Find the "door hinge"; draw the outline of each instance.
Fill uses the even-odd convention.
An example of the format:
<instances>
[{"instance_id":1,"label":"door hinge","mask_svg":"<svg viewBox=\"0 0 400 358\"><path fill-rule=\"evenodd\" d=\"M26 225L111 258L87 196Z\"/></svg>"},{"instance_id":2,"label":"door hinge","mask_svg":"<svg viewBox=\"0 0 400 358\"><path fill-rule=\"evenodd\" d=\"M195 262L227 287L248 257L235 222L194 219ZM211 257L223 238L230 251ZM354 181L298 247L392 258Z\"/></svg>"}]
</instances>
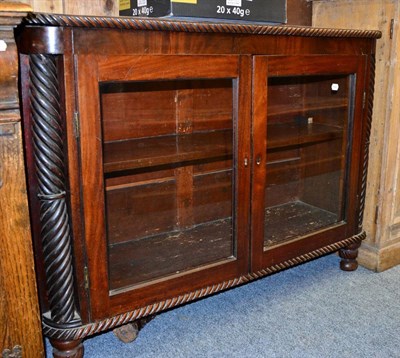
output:
<instances>
[{"instance_id":1,"label":"door hinge","mask_svg":"<svg viewBox=\"0 0 400 358\"><path fill-rule=\"evenodd\" d=\"M79 114L78 112L74 112L73 127L74 125L74 134L76 138L79 138L80 128L79 118Z\"/></svg>"},{"instance_id":2,"label":"door hinge","mask_svg":"<svg viewBox=\"0 0 400 358\"><path fill-rule=\"evenodd\" d=\"M394 19L391 19L390 24L390 28L389 35L390 39L393 39L394 29Z\"/></svg>"},{"instance_id":3,"label":"door hinge","mask_svg":"<svg viewBox=\"0 0 400 358\"><path fill-rule=\"evenodd\" d=\"M89 277L88 268L86 265L84 268L84 287L86 290L89 289Z\"/></svg>"}]
</instances>

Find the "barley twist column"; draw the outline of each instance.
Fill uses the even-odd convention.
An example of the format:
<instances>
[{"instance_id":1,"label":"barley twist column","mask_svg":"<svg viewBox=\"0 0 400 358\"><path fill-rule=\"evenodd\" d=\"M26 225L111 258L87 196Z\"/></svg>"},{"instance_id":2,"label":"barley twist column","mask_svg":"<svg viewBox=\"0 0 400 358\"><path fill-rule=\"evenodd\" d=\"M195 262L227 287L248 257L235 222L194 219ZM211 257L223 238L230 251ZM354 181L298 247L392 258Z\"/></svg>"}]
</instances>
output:
<instances>
[{"instance_id":1,"label":"barley twist column","mask_svg":"<svg viewBox=\"0 0 400 358\"><path fill-rule=\"evenodd\" d=\"M70 228L66 202L65 168L60 103L59 82L57 76L56 60L54 56L38 54L30 56L30 95L32 119L32 131L34 147L34 154L38 185L38 196L40 203L41 234L46 274L46 280L51 318L56 324L64 324L73 321L75 314L73 275Z\"/></svg>"}]
</instances>

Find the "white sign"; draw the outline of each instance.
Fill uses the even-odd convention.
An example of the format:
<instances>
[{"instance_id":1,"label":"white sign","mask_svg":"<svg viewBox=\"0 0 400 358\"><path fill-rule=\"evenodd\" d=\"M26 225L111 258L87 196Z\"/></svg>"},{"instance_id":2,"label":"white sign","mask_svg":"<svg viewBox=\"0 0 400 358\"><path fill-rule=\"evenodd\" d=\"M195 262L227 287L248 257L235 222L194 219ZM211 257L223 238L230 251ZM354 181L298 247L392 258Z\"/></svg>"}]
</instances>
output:
<instances>
[{"instance_id":1,"label":"white sign","mask_svg":"<svg viewBox=\"0 0 400 358\"><path fill-rule=\"evenodd\" d=\"M140 7L147 6L147 0L137 0L137 6Z\"/></svg>"},{"instance_id":2,"label":"white sign","mask_svg":"<svg viewBox=\"0 0 400 358\"><path fill-rule=\"evenodd\" d=\"M339 90L339 84L335 83L332 83L331 86L331 90L336 92L337 91Z\"/></svg>"},{"instance_id":3,"label":"white sign","mask_svg":"<svg viewBox=\"0 0 400 358\"><path fill-rule=\"evenodd\" d=\"M0 51L2 52L6 51L7 47L7 43L3 40L0 40Z\"/></svg>"},{"instance_id":4,"label":"white sign","mask_svg":"<svg viewBox=\"0 0 400 358\"><path fill-rule=\"evenodd\" d=\"M241 7L242 5L242 0L226 0L226 5L229 6L237 6Z\"/></svg>"}]
</instances>

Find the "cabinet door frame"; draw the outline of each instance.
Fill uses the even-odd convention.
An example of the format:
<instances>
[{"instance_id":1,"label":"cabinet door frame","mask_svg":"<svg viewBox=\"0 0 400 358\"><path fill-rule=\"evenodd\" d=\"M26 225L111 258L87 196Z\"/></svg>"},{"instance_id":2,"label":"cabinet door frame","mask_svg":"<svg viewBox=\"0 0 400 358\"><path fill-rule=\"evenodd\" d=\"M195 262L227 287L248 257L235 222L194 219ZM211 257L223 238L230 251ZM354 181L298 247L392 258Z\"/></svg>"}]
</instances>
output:
<instances>
[{"instance_id":1,"label":"cabinet door frame","mask_svg":"<svg viewBox=\"0 0 400 358\"><path fill-rule=\"evenodd\" d=\"M252 116L253 160L251 208L251 248L251 271L258 271L308 253L352 236L358 233L358 205L359 195L358 191L360 174L359 169L360 158L362 151L364 107L365 80L367 56L363 55L337 55L265 56L254 56L253 63L253 105ZM298 238L264 250L264 186L268 174L266 166L267 136L267 128L268 78L283 76L304 76L307 75L355 75L354 102L352 124L348 162L347 185L348 183L346 202L347 220L302 237Z\"/></svg>"},{"instance_id":2,"label":"cabinet door frame","mask_svg":"<svg viewBox=\"0 0 400 358\"><path fill-rule=\"evenodd\" d=\"M190 292L235 278L248 272L249 205L250 171L245 159L250 157L251 60L250 56L222 55L125 55L106 56L85 54L75 56L75 64L77 79L77 97L80 126L80 144L82 207L89 285L91 319L100 319L177 297ZM235 159L232 168L234 172L234 193L233 197L234 235L236 242L236 259L227 259L222 262L206 265L169 277L152 281L151 283L110 296L108 282L104 192L104 183L102 168L102 143L101 136L99 83L103 81L131 81L197 79L221 79L228 78L233 80L233 126L235 135L233 139Z\"/></svg>"}]
</instances>

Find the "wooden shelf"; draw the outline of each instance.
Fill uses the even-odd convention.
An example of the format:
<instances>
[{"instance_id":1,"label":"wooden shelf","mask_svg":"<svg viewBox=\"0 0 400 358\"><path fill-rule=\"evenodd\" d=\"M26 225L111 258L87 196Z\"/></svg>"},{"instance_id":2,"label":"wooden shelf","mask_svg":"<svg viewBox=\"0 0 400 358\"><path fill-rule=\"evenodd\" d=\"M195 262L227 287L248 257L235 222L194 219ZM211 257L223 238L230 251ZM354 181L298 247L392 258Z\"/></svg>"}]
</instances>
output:
<instances>
[{"instance_id":1,"label":"wooden shelf","mask_svg":"<svg viewBox=\"0 0 400 358\"><path fill-rule=\"evenodd\" d=\"M159 166L208 159L219 158L232 159L232 152L233 132L229 130L218 130L220 131L205 132L181 135L175 135L135 139L124 141L108 142L104 144L104 172L109 173L117 171ZM267 149L274 149L327 141L339 138L343 135L343 130L337 127L316 123L310 124L280 123L268 125L267 136Z\"/></svg>"},{"instance_id":2,"label":"wooden shelf","mask_svg":"<svg viewBox=\"0 0 400 358\"><path fill-rule=\"evenodd\" d=\"M272 104L268 106L268 116L282 115L289 114L304 113L312 111L316 111L332 109L346 108L348 106L348 102L347 98L328 98L330 99L323 98L323 100L317 96L316 98L307 98L304 102L300 103L296 103L288 104L287 103L281 104Z\"/></svg>"},{"instance_id":3,"label":"wooden shelf","mask_svg":"<svg viewBox=\"0 0 400 358\"><path fill-rule=\"evenodd\" d=\"M231 258L233 254L232 219L226 218L201 224L185 229L163 233L110 246L109 253L110 290L117 290L125 287L143 283L169 275L192 269L204 265Z\"/></svg>"},{"instance_id":4,"label":"wooden shelf","mask_svg":"<svg viewBox=\"0 0 400 358\"><path fill-rule=\"evenodd\" d=\"M219 130L217 131L204 132L180 135L172 135L128 140L124 141L108 142L104 144L104 172L107 173L118 171L149 167L159 166L184 162L197 161L205 159L220 158L224 158L228 159L232 158L232 150L233 134L232 130Z\"/></svg>"},{"instance_id":5,"label":"wooden shelf","mask_svg":"<svg viewBox=\"0 0 400 358\"><path fill-rule=\"evenodd\" d=\"M264 244L267 248L287 241L299 237L309 234L339 222L337 215L331 212L308 204L301 201L294 201L287 203L267 208L265 212L265 221Z\"/></svg>"},{"instance_id":6,"label":"wooden shelf","mask_svg":"<svg viewBox=\"0 0 400 358\"><path fill-rule=\"evenodd\" d=\"M343 129L328 125L316 123L309 124L285 123L281 123L277 124L272 124L267 126L267 149L274 149L321 142L332 140L343 137Z\"/></svg>"}]
</instances>

